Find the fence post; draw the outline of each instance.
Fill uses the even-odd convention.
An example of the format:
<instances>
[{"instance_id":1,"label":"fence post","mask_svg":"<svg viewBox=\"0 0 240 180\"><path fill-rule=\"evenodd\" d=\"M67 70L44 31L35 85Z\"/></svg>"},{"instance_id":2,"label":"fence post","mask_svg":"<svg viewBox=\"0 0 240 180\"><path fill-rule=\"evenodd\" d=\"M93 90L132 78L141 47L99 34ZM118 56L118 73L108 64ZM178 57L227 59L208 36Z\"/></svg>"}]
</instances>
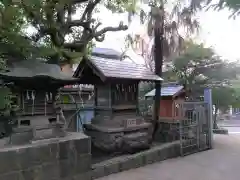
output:
<instances>
[{"instance_id":1,"label":"fence post","mask_svg":"<svg viewBox=\"0 0 240 180\"><path fill-rule=\"evenodd\" d=\"M209 111L208 115L209 113L209 128L208 126L209 130L209 146L212 150L213 146L213 119L212 115L213 117L213 112L212 107L213 109L212 98L212 90L210 88L206 88L205 90L204 88L204 102L207 103L209 109L208 113Z\"/></svg>"}]
</instances>

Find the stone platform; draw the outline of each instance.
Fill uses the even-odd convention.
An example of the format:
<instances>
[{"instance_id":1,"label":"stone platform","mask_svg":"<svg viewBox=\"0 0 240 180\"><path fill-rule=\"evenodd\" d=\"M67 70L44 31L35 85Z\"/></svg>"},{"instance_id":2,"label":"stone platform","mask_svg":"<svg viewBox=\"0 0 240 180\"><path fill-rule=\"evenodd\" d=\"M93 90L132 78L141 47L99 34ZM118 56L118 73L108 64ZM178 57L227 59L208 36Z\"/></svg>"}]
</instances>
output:
<instances>
[{"instance_id":1,"label":"stone platform","mask_svg":"<svg viewBox=\"0 0 240 180\"><path fill-rule=\"evenodd\" d=\"M152 124L150 123L140 123L142 124L131 126L133 127L111 127L92 124L85 124L85 133L89 136L91 137L92 143L94 146L106 152L113 153L119 152L126 153L130 153L138 151L141 149L147 149L150 147L150 143L152 130Z\"/></svg>"},{"instance_id":2,"label":"stone platform","mask_svg":"<svg viewBox=\"0 0 240 180\"><path fill-rule=\"evenodd\" d=\"M11 146L0 149L0 179L3 180L67 180L91 180L91 143L90 138L81 133L68 133L65 137L55 138L44 140L34 141L30 144L15 146Z\"/></svg>"}]
</instances>

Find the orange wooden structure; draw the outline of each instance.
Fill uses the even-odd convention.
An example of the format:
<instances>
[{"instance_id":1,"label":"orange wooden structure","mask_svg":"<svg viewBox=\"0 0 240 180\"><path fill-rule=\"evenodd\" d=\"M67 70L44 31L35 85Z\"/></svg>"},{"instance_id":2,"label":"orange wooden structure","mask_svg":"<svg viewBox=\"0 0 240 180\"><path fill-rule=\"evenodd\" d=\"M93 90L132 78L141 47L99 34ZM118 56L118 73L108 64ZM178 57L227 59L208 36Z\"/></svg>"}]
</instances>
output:
<instances>
[{"instance_id":1,"label":"orange wooden structure","mask_svg":"<svg viewBox=\"0 0 240 180\"><path fill-rule=\"evenodd\" d=\"M177 120L181 119L182 113L179 111L181 111L180 106L181 102L184 102L186 94L185 93L184 87L179 85L170 85L172 86L168 86L162 87L161 91L161 95L160 114L160 119L168 120L169 119L173 120ZM153 97L154 100L155 93L155 89L145 95L146 99L147 98Z\"/></svg>"}]
</instances>

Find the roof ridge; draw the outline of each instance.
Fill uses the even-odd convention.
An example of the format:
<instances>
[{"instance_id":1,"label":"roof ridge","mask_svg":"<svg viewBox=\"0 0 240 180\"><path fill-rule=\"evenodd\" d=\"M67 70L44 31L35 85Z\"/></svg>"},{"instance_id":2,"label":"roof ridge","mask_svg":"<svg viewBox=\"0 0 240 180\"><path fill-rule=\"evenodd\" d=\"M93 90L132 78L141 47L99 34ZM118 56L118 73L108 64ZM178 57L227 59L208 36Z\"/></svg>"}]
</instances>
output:
<instances>
[{"instance_id":1,"label":"roof ridge","mask_svg":"<svg viewBox=\"0 0 240 180\"><path fill-rule=\"evenodd\" d=\"M105 76L111 78L131 79L151 81L159 81L164 80L161 78L144 65L131 62L122 61L118 60L104 58L95 56L91 56L89 59L93 66L99 70Z\"/></svg>"}]
</instances>

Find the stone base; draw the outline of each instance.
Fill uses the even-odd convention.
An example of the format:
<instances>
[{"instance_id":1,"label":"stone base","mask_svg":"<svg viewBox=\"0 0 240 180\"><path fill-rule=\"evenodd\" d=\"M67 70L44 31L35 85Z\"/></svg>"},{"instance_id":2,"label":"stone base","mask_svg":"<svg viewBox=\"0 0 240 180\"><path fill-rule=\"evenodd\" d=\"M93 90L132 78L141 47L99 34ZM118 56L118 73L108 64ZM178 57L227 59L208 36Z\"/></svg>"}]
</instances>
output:
<instances>
[{"instance_id":1,"label":"stone base","mask_svg":"<svg viewBox=\"0 0 240 180\"><path fill-rule=\"evenodd\" d=\"M13 146L6 148L0 149L0 180L14 180L18 179L25 180L32 180L36 179L41 180L66 180L70 179L77 180L91 180L91 146L90 138L81 133L70 133L65 137L60 138L56 138L53 140L44 140L30 144L19 146Z\"/></svg>"},{"instance_id":2,"label":"stone base","mask_svg":"<svg viewBox=\"0 0 240 180\"><path fill-rule=\"evenodd\" d=\"M165 143L166 142L170 142L174 141L179 140L180 135L179 132L179 128L180 124L176 121L169 121L165 120L167 121L159 121L158 124L158 129L155 135L155 139L156 141Z\"/></svg>"},{"instance_id":3,"label":"stone base","mask_svg":"<svg viewBox=\"0 0 240 180\"><path fill-rule=\"evenodd\" d=\"M92 143L94 146L106 152L115 152L132 153L140 150L141 149L146 149L150 147L150 143L152 130L152 125L149 123L144 123L140 125L139 125L129 128L110 128L98 126L97 125L87 124L85 126L85 133L89 136L91 137Z\"/></svg>"},{"instance_id":4,"label":"stone base","mask_svg":"<svg viewBox=\"0 0 240 180\"><path fill-rule=\"evenodd\" d=\"M55 123L53 124L47 124L44 126L39 127L25 126L18 127L13 129L13 133L10 136L9 141L8 143L12 145L21 145L30 143L33 141L46 139L57 138L63 137L67 135L67 133L65 129L65 125L60 123Z\"/></svg>"},{"instance_id":5,"label":"stone base","mask_svg":"<svg viewBox=\"0 0 240 180\"><path fill-rule=\"evenodd\" d=\"M165 160L169 158L172 158L180 156L180 145L179 141L175 141L177 142L167 143L162 145L158 145L149 149L135 154L129 155L125 155L113 158L93 165L92 168L92 179L95 179L110 175L110 174L117 173L131 169L136 168L157 162Z\"/></svg>"}]
</instances>

